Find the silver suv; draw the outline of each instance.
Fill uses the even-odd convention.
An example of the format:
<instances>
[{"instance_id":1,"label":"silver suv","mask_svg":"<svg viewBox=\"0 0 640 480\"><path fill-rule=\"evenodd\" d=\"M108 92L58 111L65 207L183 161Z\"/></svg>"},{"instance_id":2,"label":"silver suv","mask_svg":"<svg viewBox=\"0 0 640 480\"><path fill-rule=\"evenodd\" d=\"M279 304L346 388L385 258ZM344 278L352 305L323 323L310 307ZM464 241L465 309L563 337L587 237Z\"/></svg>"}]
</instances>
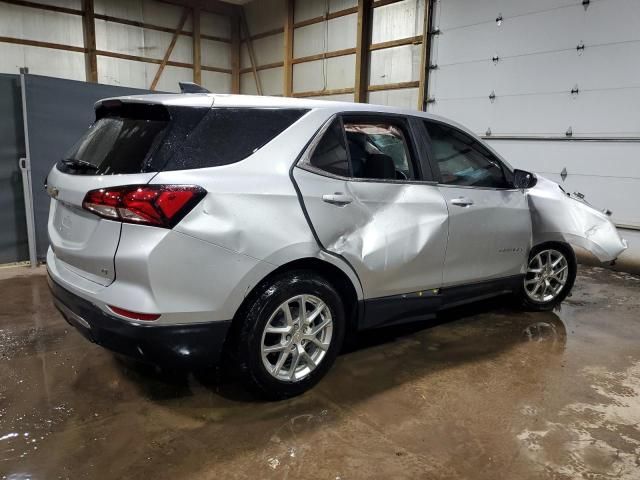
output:
<instances>
[{"instance_id":1,"label":"silver suv","mask_svg":"<svg viewBox=\"0 0 640 480\"><path fill-rule=\"evenodd\" d=\"M222 352L252 388L270 399L297 395L317 383L333 363L346 335L362 330L433 317L440 309L512 291L527 309L550 310L568 295L576 275L576 260L570 243L590 250L603 262L613 261L626 246L607 216L548 180L511 167L484 142L459 125L425 113L371 105L278 98L206 94L125 96L96 103L96 121L47 176L50 197L48 272L55 303L67 320L89 339L111 350L154 362L208 366L219 362Z\"/></svg>"}]
</instances>

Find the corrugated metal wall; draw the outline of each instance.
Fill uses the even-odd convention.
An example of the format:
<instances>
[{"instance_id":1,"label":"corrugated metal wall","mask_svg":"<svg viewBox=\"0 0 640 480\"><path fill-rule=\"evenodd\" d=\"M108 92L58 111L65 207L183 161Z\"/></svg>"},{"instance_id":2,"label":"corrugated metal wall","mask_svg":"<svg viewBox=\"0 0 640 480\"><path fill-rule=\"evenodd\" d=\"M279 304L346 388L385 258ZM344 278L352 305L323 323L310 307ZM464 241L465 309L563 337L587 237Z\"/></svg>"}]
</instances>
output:
<instances>
[{"instance_id":1,"label":"corrugated metal wall","mask_svg":"<svg viewBox=\"0 0 640 480\"><path fill-rule=\"evenodd\" d=\"M615 222L620 225L640 227L640 161L640 64L640 6L636 0L603 0L587 2L564 0L480 0L472 2L464 0L440 0L436 5L435 25L442 32L433 39L432 63L439 67L430 74L429 95L435 98L428 111L446 116L464 124L482 136L490 130L489 142L514 165L538 172L564 185L567 190L584 192L592 203L612 209Z\"/></svg>"}]
</instances>

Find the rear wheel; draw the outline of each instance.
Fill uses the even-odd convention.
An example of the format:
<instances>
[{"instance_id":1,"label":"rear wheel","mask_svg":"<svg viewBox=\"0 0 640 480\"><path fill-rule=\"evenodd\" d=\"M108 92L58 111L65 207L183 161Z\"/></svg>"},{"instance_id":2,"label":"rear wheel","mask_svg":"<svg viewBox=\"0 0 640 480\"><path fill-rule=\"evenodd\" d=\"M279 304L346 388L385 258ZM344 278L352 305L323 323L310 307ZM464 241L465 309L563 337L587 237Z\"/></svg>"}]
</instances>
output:
<instances>
[{"instance_id":1,"label":"rear wheel","mask_svg":"<svg viewBox=\"0 0 640 480\"><path fill-rule=\"evenodd\" d=\"M526 273L519 294L522 303L525 308L532 310L551 310L565 299L573 286L577 270L575 254L570 246L557 243L548 243L537 246L531 251Z\"/></svg>"},{"instance_id":2,"label":"rear wheel","mask_svg":"<svg viewBox=\"0 0 640 480\"><path fill-rule=\"evenodd\" d=\"M237 355L243 379L249 388L270 399L280 399L295 396L309 389L323 377L334 362L343 342L345 321L342 301L332 285L321 277L305 270L280 275L261 287L258 293L247 304L236 341Z\"/></svg>"}]
</instances>

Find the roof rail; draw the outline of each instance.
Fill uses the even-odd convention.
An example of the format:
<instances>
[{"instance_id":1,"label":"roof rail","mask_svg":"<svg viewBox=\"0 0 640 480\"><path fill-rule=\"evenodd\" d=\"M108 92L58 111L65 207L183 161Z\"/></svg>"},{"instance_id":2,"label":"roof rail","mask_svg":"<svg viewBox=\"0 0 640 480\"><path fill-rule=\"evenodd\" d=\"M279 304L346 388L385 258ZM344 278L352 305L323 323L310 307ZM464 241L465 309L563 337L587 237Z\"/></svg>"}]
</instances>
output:
<instances>
[{"instance_id":1,"label":"roof rail","mask_svg":"<svg viewBox=\"0 0 640 480\"><path fill-rule=\"evenodd\" d=\"M179 82L181 93L211 93L210 91L203 87L193 82Z\"/></svg>"}]
</instances>

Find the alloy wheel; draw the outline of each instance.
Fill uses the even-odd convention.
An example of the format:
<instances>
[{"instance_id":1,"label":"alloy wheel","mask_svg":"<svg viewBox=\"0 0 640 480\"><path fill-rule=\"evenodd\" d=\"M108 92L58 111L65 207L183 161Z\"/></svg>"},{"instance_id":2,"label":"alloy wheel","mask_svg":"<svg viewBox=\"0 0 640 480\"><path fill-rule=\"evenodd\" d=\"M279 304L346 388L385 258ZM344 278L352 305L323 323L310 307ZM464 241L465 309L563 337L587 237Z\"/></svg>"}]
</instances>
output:
<instances>
[{"instance_id":1,"label":"alloy wheel","mask_svg":"<svg viewBox=\"0 0 640 480\"><path fill-rule=\"evenodd\" d=\"M553 301L561 292L567 281L569 273L569 267L567 259L563 253L554 249L547 249L538 253L530 260L524 282L525 291L528 297L532 300L541 303L547 303Z\"/></svg>"},{"instance_id":2,"label":"alloy wheel","mask_svg":"<svg viewBox=\"0 0 640 480\"><path fill-rule=\"evenodd\" d=\"M304 294L292 297L281 304L271 315L266 323L262 336L261 347L261 353L263 365L272 376L281 381L294 382L304 379L321 363L329 348L333 333L333 321L330 309L321 299L313 295Z\"/></svg>"}]
</instances>

